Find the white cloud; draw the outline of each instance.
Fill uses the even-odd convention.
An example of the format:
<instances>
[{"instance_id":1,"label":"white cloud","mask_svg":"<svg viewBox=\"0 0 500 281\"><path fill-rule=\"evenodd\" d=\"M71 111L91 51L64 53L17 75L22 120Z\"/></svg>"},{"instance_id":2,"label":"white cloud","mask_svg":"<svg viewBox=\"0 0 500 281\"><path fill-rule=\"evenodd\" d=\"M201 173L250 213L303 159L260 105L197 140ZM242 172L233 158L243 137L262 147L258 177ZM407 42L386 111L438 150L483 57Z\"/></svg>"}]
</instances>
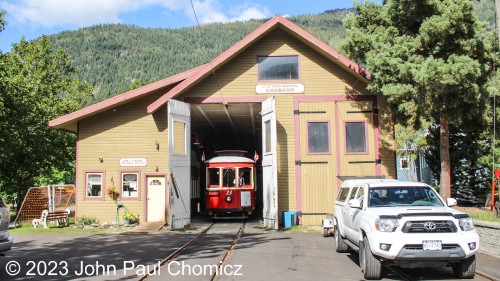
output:
<instances>
[{"instance_id":1,"label":"white cloud","mask_svg":"<svg viewBox=\"0 0 500 281\"><path fill-rule=\"evenodd\" d=\"M253 19L260 19L270 17L271 13L271 11L267 8L260 5L256 5L245 4L245 5L235 7L230 10L233 16L230 21L243 21Z\"/></svg>"},{"instance_id":2,"label":"white cloud","mask_svg":"<svg viewBox=\"0 0 500 281\"><path fill-rule=\"evenodd\" d=\"M76 0L70 1L48 0L43 1L35 0L23 0L19 1L2 2L1 7L6 10L13 19L17 22L23 24L40 25L46 27L61 25L83 26L98 23L115 23L120 22L119 13L135 10L139 8L139 1L131 0Z\"/></svg>"},{"instance_id":3,"label":"white cloud","mask_svg":"<svg viewBox=\"0 0 500 281\"><path fill-rule=\"evenodd\" d=\"M129 13L143 9L153 7L160 7L170 11L179 12L183 13L195 22L193 11L190 1L184 0L62 0L7 0L0 3L0 8L6 10L13 20L19 24L49 27L60 26L72 26L81 27L101 23L121 23L120 14ZM262 18L269 17L271 13L267 8L257 4L245 4L241 6L236 6L228 8L223 7L217 0L194 0L193 5L200 24L205 24L215 22L241 21L256 18Z\"/></svg>"}]
</instances>

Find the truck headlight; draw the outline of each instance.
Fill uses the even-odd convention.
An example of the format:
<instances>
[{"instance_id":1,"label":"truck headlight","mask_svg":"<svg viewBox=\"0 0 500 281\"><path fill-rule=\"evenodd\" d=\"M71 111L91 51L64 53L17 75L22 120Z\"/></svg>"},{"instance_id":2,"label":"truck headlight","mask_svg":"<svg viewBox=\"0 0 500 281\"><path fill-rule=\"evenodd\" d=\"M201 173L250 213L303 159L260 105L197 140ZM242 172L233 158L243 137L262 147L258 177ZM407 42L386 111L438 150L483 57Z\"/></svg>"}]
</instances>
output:
<instances>
[{"instance_id":1,"label":"truck headlight","mask_svg":"<svg viewBox=\"0 0 500 281\"><path fill-rule=\"evenodd\" d=\"M396 219L380 219L380 218L375 221L375 225L376 229L382 232L394 232L399 225L399 221Z\"/></svg>"},{"instance_id":2,"label":"truck headlight","mask_svg":"<svg viewBox=\"0 0 500 281\"><path fill-rule=\"evenodd\" d=\"M470 231L474 230L474 223L472 218L468 217L466 218L459 219L459 225L463 232L464 231Z\"/></svg>"}]
</instances>

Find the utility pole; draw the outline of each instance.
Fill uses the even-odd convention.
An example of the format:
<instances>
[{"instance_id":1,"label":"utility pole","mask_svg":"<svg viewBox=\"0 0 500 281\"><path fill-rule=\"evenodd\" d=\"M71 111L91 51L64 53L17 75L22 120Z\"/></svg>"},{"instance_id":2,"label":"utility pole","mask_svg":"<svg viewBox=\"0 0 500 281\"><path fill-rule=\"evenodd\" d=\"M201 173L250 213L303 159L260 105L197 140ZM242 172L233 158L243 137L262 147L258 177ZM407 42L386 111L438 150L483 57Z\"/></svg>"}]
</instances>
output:
<instances>
[{"instance_id":1,"label":"utility pole","mask_svg":"<svg viewBox=\"0 0 500 281\"><path fill-rule=\"evenodd\" d=\"M499 29L500 23L500 0L495 0L496 19L496 25L498 36L499 42L500 40L500 27Z\"/></svg>"},{"instance_id":2,"label":"utility pole","mask_svg":"<svg viewBox=\"0 0 500 281\"><path fill-rule=\"evenodd\" d=\"M493 108L494 112L494 117L493 122L494 126L493 147L493 174L492 187L491 202L491 206L490 210L493 210L495 207L495 193L496 189L495 187L496 179L496 175L495 171L496 167L495 158L495 150L496 132L495 128L496 120L496 94L494 94L494 103ZM497 35L498 42L500 43L500 0L495 0L496 23ZM497 71L496 67L495 66L495 71ZM496 85L496 80L495 83Z\"/></svg>"}]
</instances>

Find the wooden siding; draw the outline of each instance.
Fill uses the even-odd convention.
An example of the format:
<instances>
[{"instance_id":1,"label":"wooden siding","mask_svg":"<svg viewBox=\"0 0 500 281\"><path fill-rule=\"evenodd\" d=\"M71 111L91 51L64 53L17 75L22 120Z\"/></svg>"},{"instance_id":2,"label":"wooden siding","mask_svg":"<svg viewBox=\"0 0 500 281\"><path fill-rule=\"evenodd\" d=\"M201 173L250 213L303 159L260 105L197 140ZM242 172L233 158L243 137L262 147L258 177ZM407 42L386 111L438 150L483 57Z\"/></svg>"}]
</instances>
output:
<instances>
[{"instance_id":1,"label":"wooden siding","mask_svg":"<svg viewBox=\"0 0 500 281\"><path fill-rule=\"evenodd\" d=\"M162 94L160 92L83 120L79 124L79 136L77 154L78 165L77 170L77 217L85 216L90 217L96 217L100 223L111 223L115 221L116 209L116 204L121 204L139 215L141 221L145 222L145 193L146 187L145 174L167 173L167 113L165 107L152 115L146 114L146 107ZM119 199L116 203L105 193L106 187L113 186L117 187L121 190L120 182L121 172L132 171L139 172L139 198L131 199ZM105 178L103 190L104 195L102 200L90 200L83 198L85 190L84 184L85 180L84 171L105 171ZM120 158L147 158L147 167L121 167L119 163ZM98 158L103 158L102 164ZM123 222L121 215L118 219Z\"/></svg>"},{"instance_id":2,"label":"wooden siding","mask_svg":"<svg viewBox=\"0 0 500 281\"><path fill-rule=\"evenodd\" d=\"M294 108L294 97L320 98L327 96L338 96L344 99L358 95L370 95L363 81L282 30L277 28L255 44L215 71L215 76L210 75L183 93L178 99L191 98L219 98L232 97L273 96L265 94L259 95L254 91L257 84L302 83L306 91L302 94L275 94L277 119L278 201L279 212L287 210L297 210L297 195L295 155L296 151ZM101 223L115 221L116 203L124 205L140 216L142 222L146 219L145 206L146 175L163 175L168 174L167 112L165 107L151 115L146 114L146 108L166 91L159 91L141 99L86 119L79 123L79 131L77 177L77 216L89 216L98 218ZM301 200L304 212L318 212L333 211L333 199L336 195L338 181L334 178L337 174L336 147L340 145L341 175L374 175L375 168L354 168L346 163L352 159L372 161L376 158L373 127L373 114L360 113L347 115L346 110L372 109L372 102L345 102L327 102L328 106L320 102L301 105L301 109L328 107L328 119L335 120L335 106L338 106L340 120L362 119L367 121L368 127L369 155L344 155L344 149L341 142L337 143L333 136L337 129L334 123L330 124L332 155L314 157L319 159L328 158L328 170L334 170L329 173L310 167L303 167ZM115 202L105 194L101 200L85 200L84 196L84 171L105 171L105 187L113 185L119 187L121 171L138 171L140 178L139 199L119 200ZM290 81L258 81L257 55L299 55L299 79ZM381 174L395 178L395 161L393 128L387 104L381 97L377 97L379 112L380 154L382 162ZM147 158L147 167L120 167L119 162L120 158ZM310 219L303 217L303 224L317 224L321 216L314 216ZM314 183L321 187L316 187L303 183L308 179L314 179ZM324 192L326 200L321 201L318 191ZM341 141L344 130L342 122L339 131ZM302 144L307 134L300 135ZM308 132L302 127L300 132Z\"/></svg>"},{"instance_id":3,"label":"wooden siding","mask_svg":"<svg viewBox=\"0 0 500 281\"><path fill-rule=\"evenodd\" d=\"M384 97L382 95L378 95L377 97L379 113L378 115L379 119L380 152L380 156L382 169L382 174L388 178L397 179L396 166L396 143L394 133L394 123L392 117L390 113L390 108Z\"/></svg>"},{"instance_id":4,"label":"wooden siding","mask_svg":"<svg viewBox=\"0 0 500 281\"><path fill-rule=\"evenodd\" d=\"M342 96L346 97L355 95L370 94L366 89L366 85L357 78L306 45L280 29L276 29L258 42L215 71L216 80L211 75L190 89L179 98L215 98L256 96L255 88L257 84L296 83L303 83L306 93L297 95L283 94L275 94L276 98L278 149L278 189L279 212L297 209L295 162L295 152L293 102L293 96ZM257 75L258 71L257 56L264 55L294 55L299 54L299 80L285 81L258 81ZM386 163L395 156L388 150L384 150L383 155ZM370 149L372 153L370 160L374 160L374 145L372 140ZM392 139L392 130L386 126L383 134L390 132L391 136L386 139ZM370 136L373 141L373 130ZM273 96L262 94L258 96Z\"/></svg>"}]
</instances>

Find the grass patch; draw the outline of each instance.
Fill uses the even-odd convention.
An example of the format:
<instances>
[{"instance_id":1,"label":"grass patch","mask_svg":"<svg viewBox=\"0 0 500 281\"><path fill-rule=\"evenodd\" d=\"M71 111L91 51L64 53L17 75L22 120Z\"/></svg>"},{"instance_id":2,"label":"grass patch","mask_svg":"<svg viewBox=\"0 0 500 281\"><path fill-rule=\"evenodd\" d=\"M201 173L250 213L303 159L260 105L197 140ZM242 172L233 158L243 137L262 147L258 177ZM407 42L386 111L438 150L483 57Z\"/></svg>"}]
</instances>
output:
<instances>
[{"instance_id":1,"label":"grass patch","mask_svg":"<svg viewBox=\"0 0 500 281\"><path fill-rule=\"evenodd\" d=\"M69 227L61 227L53 226L46 229L42 226L38 226L36 230L30 225L24 224L20 227L13 229L9 229L9 234L62 234L79 233L77 234L84 233L108 233L111 231L108 229L85 229ZM118 232L118 229L113 229L117 232Z\"/></svg>"},{"instance_id":2,"label":"grass patch","mask_svg":"<svg viewBox=\"0 0 500 281\"><path fill-rule=\"evenodd\" d=\"M474 207L454 207L458 210L462 212L466 213L472 218L475 220L480 221L495 222L500 223L500 218L496 218L494 215L493 211L487 210L482 209Z\"/></svg>"},{"instance_id":3,"label":"grass patch","mask_svg":"<svg viewBox=\"0 0 500 281\"><path fill-rule=\"evenodd\" d=\"M300 225L298 226L294 226L290 228L283 229L284 231L292 233L322 233L322 227L321 229L317 227L311 226L304 226Z\"/></svg>"},{"instance_id":4,"label":"grass patch","mask_svg":"<svg viewBox=\"0 0 500 281\"><path fill-rule=\"evenodd\" d=\"M266 227L264 226L258 225L253 227L256 229L258 229L268 231L272 231L275 229L273 228Z\"/></svg>"},{"instance_id":5,"label":"grass patch","mask_svg":"<svg viewBox=\"0 0 500 281\"><path fill-rule=\"evenodd\" d=\"M89 234L112 233L122 233L127 232L131 230L131 228L113 228L103 229L95 228L89 229L77 228L73 227L75 219L70 217L69 220L71 226L59 227L55 224L48 224L49 228L45 229L43 225L39 225L36 229L28 222L21 223L20 226L14 229L9 229L9 234Z\"/></svg>"}]
</instances>

